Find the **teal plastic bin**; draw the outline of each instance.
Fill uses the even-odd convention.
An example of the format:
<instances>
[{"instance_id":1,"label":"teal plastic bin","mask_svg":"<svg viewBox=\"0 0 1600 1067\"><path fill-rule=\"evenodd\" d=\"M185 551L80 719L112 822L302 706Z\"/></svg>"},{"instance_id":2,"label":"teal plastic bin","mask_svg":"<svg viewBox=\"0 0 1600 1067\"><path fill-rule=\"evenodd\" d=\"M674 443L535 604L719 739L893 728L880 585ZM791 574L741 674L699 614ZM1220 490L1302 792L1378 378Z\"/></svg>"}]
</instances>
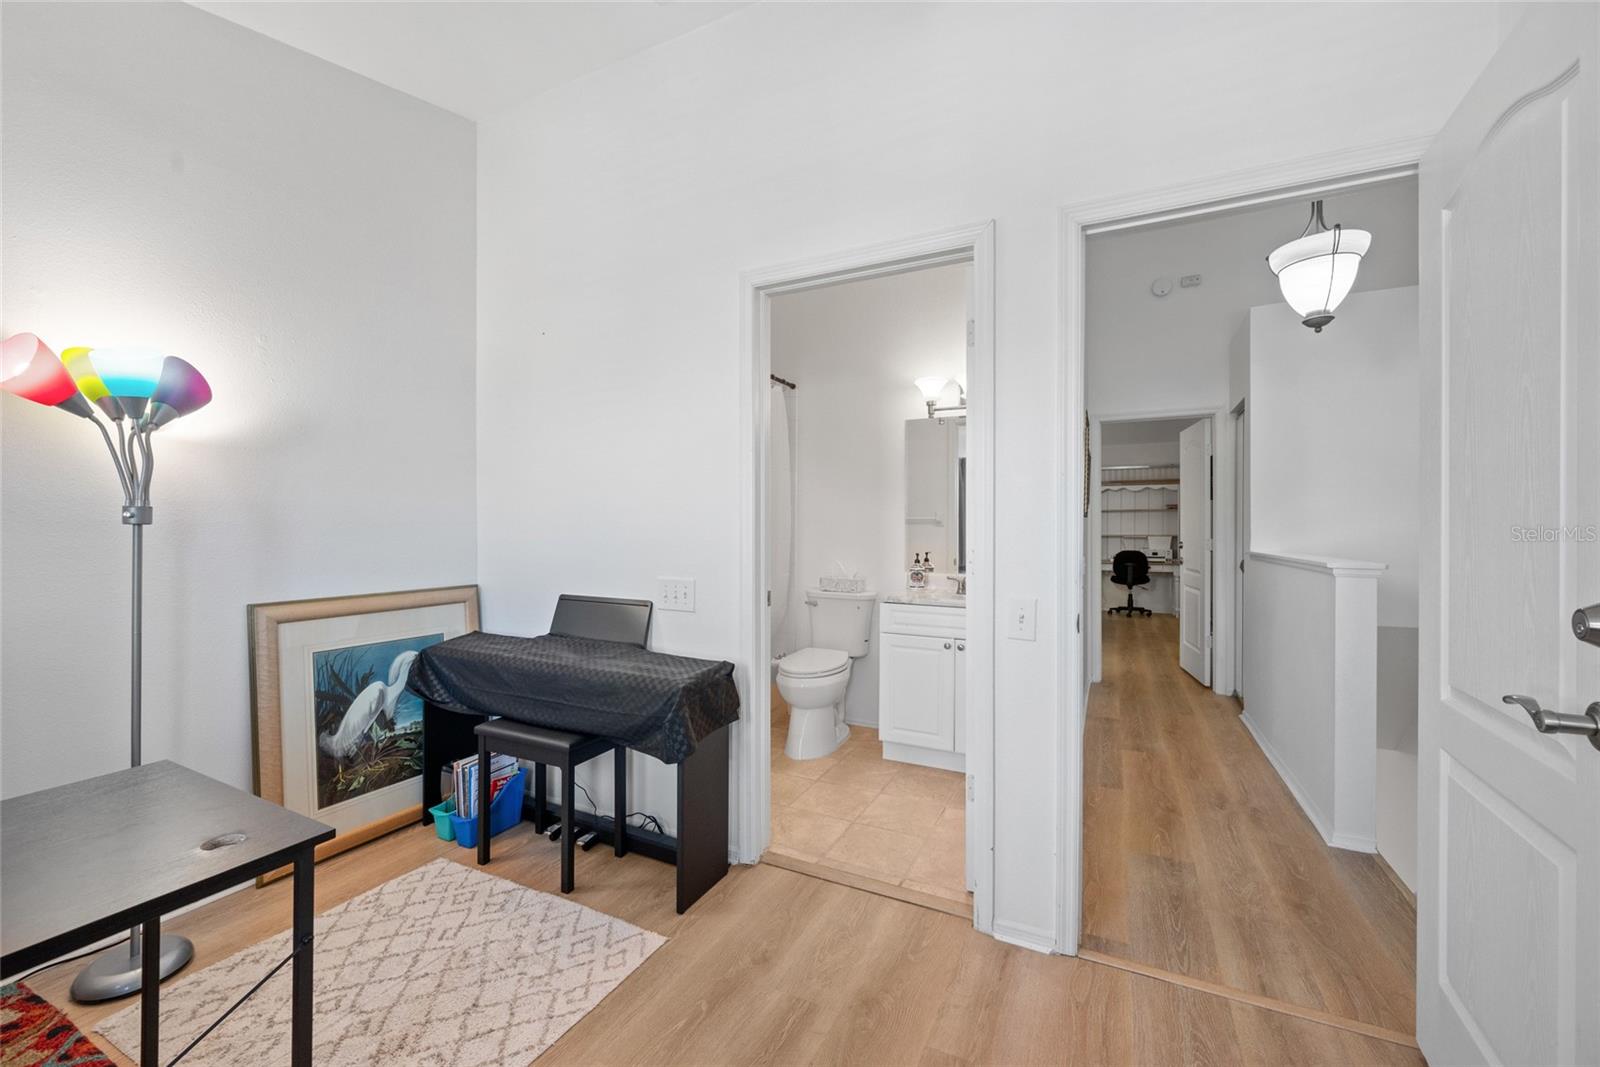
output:
<instances>
[{"instance_id":1,"label":"teal plastic bin","mask_svg":"<svg viewBox=\"0 0 1600 1067\"><path fill-rule=\"evenodd\" d=\"M439 804L429 808L429 813L433 817L435 829L439 838L446 841L451 841L455 839L455 833L452 821L455 810L455 802L454 797L449 797Z\"/></svg>"}]
</instances>

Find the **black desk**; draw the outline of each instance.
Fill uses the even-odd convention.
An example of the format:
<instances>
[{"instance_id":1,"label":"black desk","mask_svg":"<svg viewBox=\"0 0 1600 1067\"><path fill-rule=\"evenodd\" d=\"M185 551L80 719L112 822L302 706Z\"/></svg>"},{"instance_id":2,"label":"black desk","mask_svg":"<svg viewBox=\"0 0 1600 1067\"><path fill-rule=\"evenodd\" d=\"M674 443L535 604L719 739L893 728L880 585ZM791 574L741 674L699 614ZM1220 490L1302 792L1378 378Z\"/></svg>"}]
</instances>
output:
<instances>
[{"instance_id":1,"label":"black desk","mask_svg":"<svg viewBox=\"0 0 1600 1067\"><path fill-rule=\"evenodd\" d=\"M294 868L293 939L300 950L293 961L292 1063L297 1067L311 1065L313 885L314 846L335 836L332 828L166 760L0 802L0 974L16 974L142 923L145 945L159 945L161 916L291 862ZM159 953L144 953L140 1063L158 1063ZM224 834L245 834L239 843L209 848L203 845Z\"/></svg>"},{"instance_id":2,"label":"black desk","mask_svg":"<svg viewBox=\"0 0 1600 1067\"><path fill-rule=\"evenodd\" d=\"M677 839L647 833L620 820L627 850L676 865L676 911L681 915L728 872L728 788L729 728L724 726L701 738L693 754L677 764ZM477 754L475 727L491 716L450 710L425 700L423 738L423 823L432 822L427 809L442 802L441 772L457 759ZM575 826L596 832L600 840L612 845L613 825L583 812L576 812ZM535 791L530 789L525 805L532 805Z\"/></svg>"}]
</instances>

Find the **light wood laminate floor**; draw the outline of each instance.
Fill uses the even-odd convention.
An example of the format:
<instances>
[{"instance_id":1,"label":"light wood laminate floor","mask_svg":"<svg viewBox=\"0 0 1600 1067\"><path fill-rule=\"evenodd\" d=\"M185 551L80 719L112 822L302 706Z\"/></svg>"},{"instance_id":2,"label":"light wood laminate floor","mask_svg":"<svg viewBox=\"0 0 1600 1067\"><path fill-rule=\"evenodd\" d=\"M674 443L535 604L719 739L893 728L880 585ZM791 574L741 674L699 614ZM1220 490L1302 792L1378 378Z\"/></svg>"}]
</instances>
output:
<instances>
[{"instance_id":1,"label":"light wood laminate floor","mask_svg":"<svg viewBox=\"0 0 1600 1067\"><path fill-rule=\"evenodd\" d=\"M772 697L772 852L947 901L970 910L971 896L965 889L965 777L960 773L885 760L876 730L852 725L850 738L829 756L797 762L783 752L788 726L787 708L774 685Z\"/></svg>"},{"instance_id":2,"label":"light wood laminate floor","mask_svg":"<svg viewBox=\"0 0 1600 1067\"><path fill-rule=\"evenodd\" d=\"M1206 981L1409 1034L1415 1031L1415 908L1374 856L1328 847L1240 722L1238 701L1217 696L1181 670L1177 661L1177 620L1171 615L1146 618L1107 617L1104 624L1104 679L1091 693L1085 736L1084 948Z\"/></svg>"},{"instance_id":3,"label":"light wood laminate floor","mask_svg":"<svg viewBox=\"0 0 1600 1067\"><path fill-rule=\"evenodd\" d=\"M577 855L575 900L666 935L671 940L541 1057L540 1064L977 1064L1076 1063L1422 1064L1416 1050L1076 959L1046 956L993 941L961 918L769 866L739 867L682 917L673 913L673 868L634 854L619 860L598 849ZM169 927L196 940L196 970L289 926L289 886L287 879L262 889L248 889L173 920ZM318 866L316 903L321 911L440 855L470 865L474 855L416 826L355 849ZM497 839L491 873L552 893L558 885L559 849L523 824ZM67 964L29 980L37 991L65 1009L83 1029L127 1004L71 1006L65 991L78 964Z\"/></svg>"}]
</instances>

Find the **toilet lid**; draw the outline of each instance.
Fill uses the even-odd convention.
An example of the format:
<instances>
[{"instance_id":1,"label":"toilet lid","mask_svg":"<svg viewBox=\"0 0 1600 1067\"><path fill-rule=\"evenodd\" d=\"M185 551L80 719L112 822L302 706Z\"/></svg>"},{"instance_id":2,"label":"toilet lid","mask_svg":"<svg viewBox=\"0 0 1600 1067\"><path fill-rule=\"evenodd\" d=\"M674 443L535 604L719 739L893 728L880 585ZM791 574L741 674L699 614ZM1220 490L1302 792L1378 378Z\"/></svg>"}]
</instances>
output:
<instances>
[{"instance_id":1,"label":"toilet lid","mask_svg":"<svg viewBox=\"0 0 1600 1067\"><path fill-rule=\"evenodd\" d=\"M841 650L814 648L805 648L782 658L779 662L779 673L796 678L818 677L837 673L847 668L850 658L847 653Z\"/></svg>"}]
</instances>

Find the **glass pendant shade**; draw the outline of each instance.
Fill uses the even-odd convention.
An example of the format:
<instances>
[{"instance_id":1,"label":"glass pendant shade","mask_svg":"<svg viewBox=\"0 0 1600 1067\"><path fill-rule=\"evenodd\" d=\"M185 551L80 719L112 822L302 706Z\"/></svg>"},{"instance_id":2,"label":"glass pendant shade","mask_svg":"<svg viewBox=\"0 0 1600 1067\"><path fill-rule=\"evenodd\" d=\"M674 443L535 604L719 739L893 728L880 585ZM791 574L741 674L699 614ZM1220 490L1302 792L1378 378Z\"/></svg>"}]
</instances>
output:
<instances>
[{"instance_id":1,"label":"glass pendant shade","mask_svg":"<svg viewBox=\"0 0 1600 1067\"><path fill-rule=\"evenodd\" d=\"M1363 257L1370 247L1371 235L1368 231L1335 228L1305 235L1278 248L1269 255L1267 263L1278 279L1284 299L1302 318L1303 323L1319 332L1334 319L1333 313L1351 291Z\"/></svg>"},{"instance_id":2,"label":"glass pendant shade","mask_svg":"<svg viewBox=\"0 0 1600 1067\"><path fill-rule=\"evenodd\" d=\"M109 395L116 398L124 412L130 417L137 418L143 415L148 401L159 381L165 356L153 350L127 348L123 349L93 349L92 354L93 366Z\"/></svg>"},{"instance_id":3,"label":"glass pendant shade","mask_svg":"<svg viewBox=\"0 0 1600 1067\"><path fill-rule=\"evenodd\" d=\"M936 403L940 398L949 380L942 377L923 377L915 380L915 384L921 393L925 401L929 403Z\"/></svg>"},{"instance_id":4,"label":"glass pendant shade","mask_svg":"<svg viewBox=\"0 0 1600 1067\"><path fill-rule=\"evenodd\" d=\"M0 388L28 400L47 406L58 406L74 414L87 417L91 410L87 402L79 393L75 382L58 357L37 336L30 333L21 333L6 339L0 346Z\"/></svg>"},{"instance_id":5,"label":"glass pendant shade","mask_svg":"<svg viewBox=\"0 0 1600 1067\"><path fill-rule=\"evenodd\" d=\"M163 361L159 379L150 399L150 405L144 417L144 422L153 428L158 428L177 418L199 409L211 400L212 394L209 384L201 373L186 361L178 357L169 356Z\"/></svg>"}]
</instances>

